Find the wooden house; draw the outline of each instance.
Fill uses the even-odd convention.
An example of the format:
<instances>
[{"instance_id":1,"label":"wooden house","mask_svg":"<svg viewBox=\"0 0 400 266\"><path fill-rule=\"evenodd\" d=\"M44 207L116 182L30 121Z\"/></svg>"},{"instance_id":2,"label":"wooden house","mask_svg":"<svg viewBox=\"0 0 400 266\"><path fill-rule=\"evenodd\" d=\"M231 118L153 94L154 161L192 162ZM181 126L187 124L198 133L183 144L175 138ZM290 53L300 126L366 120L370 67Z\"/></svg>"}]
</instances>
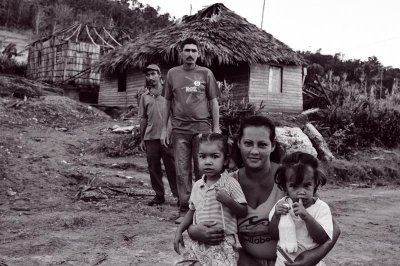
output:
<instances>
[{"instance_id":1,"label":"wooden house","mask_svg":"<svg viewBox=\"0 0 400 266\"><path fill-rule=\"evenodd\" d=\"M97 100L97 94L100 83L100 74L99 70L92 67L99 59L101 55L111 50L117 46L121 46L121 40L130 39L129 34L118 30L118 34L108 31L104 27L96 29L95 27L80 24L76 24L67 28L57 32L49 36L39 39L28 45L27 77L57 84L65 83L73 85L74 89L70 91L66 91L66 94L72 98L81 99L86 97L79 93L84 88L89 88L96 93L96 102ZM88 101L93 102L93 99Z\"/></svg>"},{"instance_id":2,"label":"wooden house","mask_svg":"<svg viewBox=\"0 0 400 266\"><path fill-rule=\"evenodd\" d=\"M265 31L250 23L245 19L227 8L222 4L215 4L200 11L195 15L184 17L181 21L163 29L139 36L132 42L116 49L105 56L101 59L99 65L104 74L101 79L99 95L99 104L109 106L136 106L136 92L145 85L144 76L141 71L148 63L156 63L161 67L164 77L169 68L181 64L180 53L180 44L186 37L192 37L200 40L200 57L196 63L211 68L217 80L235 84L233 95L235 100L258 104L262 101L265 106L264 110L274 112L299 112L303 110L302 89L303 79L305 75L303 68L305 62L300 55Z\"/></svg>"}]
</instances>

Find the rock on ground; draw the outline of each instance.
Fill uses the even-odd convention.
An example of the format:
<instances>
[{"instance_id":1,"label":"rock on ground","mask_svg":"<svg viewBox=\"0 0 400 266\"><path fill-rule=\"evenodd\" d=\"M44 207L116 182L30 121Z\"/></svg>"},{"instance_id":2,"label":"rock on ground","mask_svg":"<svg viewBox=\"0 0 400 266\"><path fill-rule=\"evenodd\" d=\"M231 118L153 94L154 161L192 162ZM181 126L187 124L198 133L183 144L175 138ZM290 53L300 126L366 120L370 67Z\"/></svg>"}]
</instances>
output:
<instances>
[{"instance_id":1,"label":"rock on ground","mask_svg":"<svg viewBox=\"0 0 400 266\"><path fill-rule=\"evenodd\" d=\"M300 128L296 127L277 127L276 129L277 141L286 149L286 153L291 153L296 151L300 151L305 152L317 157L317 152L313 146L309 138L303 132Z\"/></svg>"}]
</instances>

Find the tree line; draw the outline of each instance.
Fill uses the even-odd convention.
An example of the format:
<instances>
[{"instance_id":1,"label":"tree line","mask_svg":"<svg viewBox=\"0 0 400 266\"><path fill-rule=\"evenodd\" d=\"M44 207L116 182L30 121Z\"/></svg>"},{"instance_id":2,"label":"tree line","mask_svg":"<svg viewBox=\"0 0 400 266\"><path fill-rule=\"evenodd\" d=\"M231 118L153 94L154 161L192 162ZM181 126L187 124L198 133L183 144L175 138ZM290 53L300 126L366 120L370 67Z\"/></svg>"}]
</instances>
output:
<instances>
[{"instance_id":1,"label":"tree line","mask_svg":"<svg viewBox=\"0 0 400 266\"><path fill-rule=\"evenodd\" d=\"M121 28L130 32L133 36L166 27L173 22L169 14L159 14L159 8L154 8L148 5L145 6L137 0L22 0L0 0L0 27L8 29L33 30L37 37L47 35L76 23L81 23L97 27L114 28ZM308 62L308 74L305 80L306 85L315 83L316 75L322 76L330 71L336 76L346 75L346 81L361 83L366 88L376 85L382 90L391 90L394 78L400 78L400 69L383 66L375 56L370 56L366 62L358 59L348 60L342 60L343 56L340 52L333 55L323 55L320 50L313 52L299 52Z\"/></svg>"},{"instance_id":2,"label":"tree line","mask_svg":"<svg viewBox=\"0 0 400 266\"><path fill-rule=\"evenodd\" d=\"M156 9L148 5L145 6L137 0L87 0L83 1L79 0L0 0L0 26L7 29L31 30L38 36L48 35L56 31L67 27L77 22L97 27L116 28L120 28L128 30L134 35L152 31L170 25L172 21L168 13L161 15L158 8Z\"/></svg>"},{"instance_id":3,"label":"tree line","mask_svg":"<svg viewBox=\"0 0 400 266\"><path fill-rule=\"evenodd\" d=\"M309 51L303 52L299 52L306 60L308 62L307 73L305 80L305 86L311 86L316 82L318 77L322 77L330 71L330 75L340 78L352 83L358 83L368 90L372 86L378 87L380 91L391 94L394 78L400 78L400 68L393 68L389 66L383 66L376 56L371 56L366 60L355 59L343 60L343 54L339 53L332 55L321 54L321 50L318 50L314 53Z\"/></svg>"}]
</instances>

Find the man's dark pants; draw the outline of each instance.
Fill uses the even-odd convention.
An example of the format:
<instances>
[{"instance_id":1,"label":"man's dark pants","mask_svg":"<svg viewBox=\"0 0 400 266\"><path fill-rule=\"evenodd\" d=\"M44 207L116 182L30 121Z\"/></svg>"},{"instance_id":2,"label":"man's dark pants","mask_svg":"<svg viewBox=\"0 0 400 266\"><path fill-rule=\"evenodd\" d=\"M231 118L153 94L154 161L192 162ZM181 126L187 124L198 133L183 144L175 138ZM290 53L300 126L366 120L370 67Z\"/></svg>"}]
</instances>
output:
<instances>
[{"instance_id":1,"label":"man's dark pants","mask_svg":"<svg viewBox=\"0 0 400 266\"><path fill-rule=\"evenodd\" d=\"M198 134L185 134L173 132L172 135L172 143L174 150L174 154L176 170L176 175L177 186L179 195L179 199L180 207L179 205L180 215L182 215L188 211L188 206L190 195L192 188L192 161L193 161L195 180L201 179L200 178L198 159Z\"/></svg>"},{"instance_id":2,"label":"man's dark pants","mask_svg":"<svg viewBox=\"0 0 400 266\"><path fill-rule=\"evenodd\" d=\"M164 197L165 193L164 186L162 180L162 176L161 159L162 159L171 191L174 196L178 196L176 177L175 164L173 155L173 151L171 147L167 148L162 145L159 139L154 140L145 140L147 160L148 164L148 168L150 175L151 185L157 196L161 196Z\"/></svg>"}]
</instances>

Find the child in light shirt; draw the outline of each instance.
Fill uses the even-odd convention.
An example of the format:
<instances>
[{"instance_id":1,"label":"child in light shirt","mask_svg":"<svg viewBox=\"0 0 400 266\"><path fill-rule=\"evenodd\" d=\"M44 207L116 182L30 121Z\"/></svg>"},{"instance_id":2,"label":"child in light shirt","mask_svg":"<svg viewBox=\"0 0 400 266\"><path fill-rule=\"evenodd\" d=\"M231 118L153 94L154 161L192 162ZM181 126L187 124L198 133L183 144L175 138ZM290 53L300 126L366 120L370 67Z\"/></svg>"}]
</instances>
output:
<instances>
[{"instance_id":1,"label":"child in light shirt","mask_svg":"<svg viewBox=\"0 0 400 266\"><path fill-rule=\"evenodd\" d=\"M182 254L183 259L176 263L176 265L224 265L228 266L237 265L238 251L236 246L237 242L237 217L243 217L247 215L247 203L244 194L238 181L230 176L224 169L229 160L228 153L228 146L226 138L222 135L217 133L210 133L199 135L199 151L198 156L200 169L203 174L201 179L194 184L190 197L189 204L189 210L176 231L174 242L174 248L176 252L180 254L179 246L182 245L186 248ZM197 225L198 223L214 221L225 230L225 238L223 242L217 245L209 245L188 239L184 245L183 241L182 234L192 223Z\"/></svg>"}]
</instances>

